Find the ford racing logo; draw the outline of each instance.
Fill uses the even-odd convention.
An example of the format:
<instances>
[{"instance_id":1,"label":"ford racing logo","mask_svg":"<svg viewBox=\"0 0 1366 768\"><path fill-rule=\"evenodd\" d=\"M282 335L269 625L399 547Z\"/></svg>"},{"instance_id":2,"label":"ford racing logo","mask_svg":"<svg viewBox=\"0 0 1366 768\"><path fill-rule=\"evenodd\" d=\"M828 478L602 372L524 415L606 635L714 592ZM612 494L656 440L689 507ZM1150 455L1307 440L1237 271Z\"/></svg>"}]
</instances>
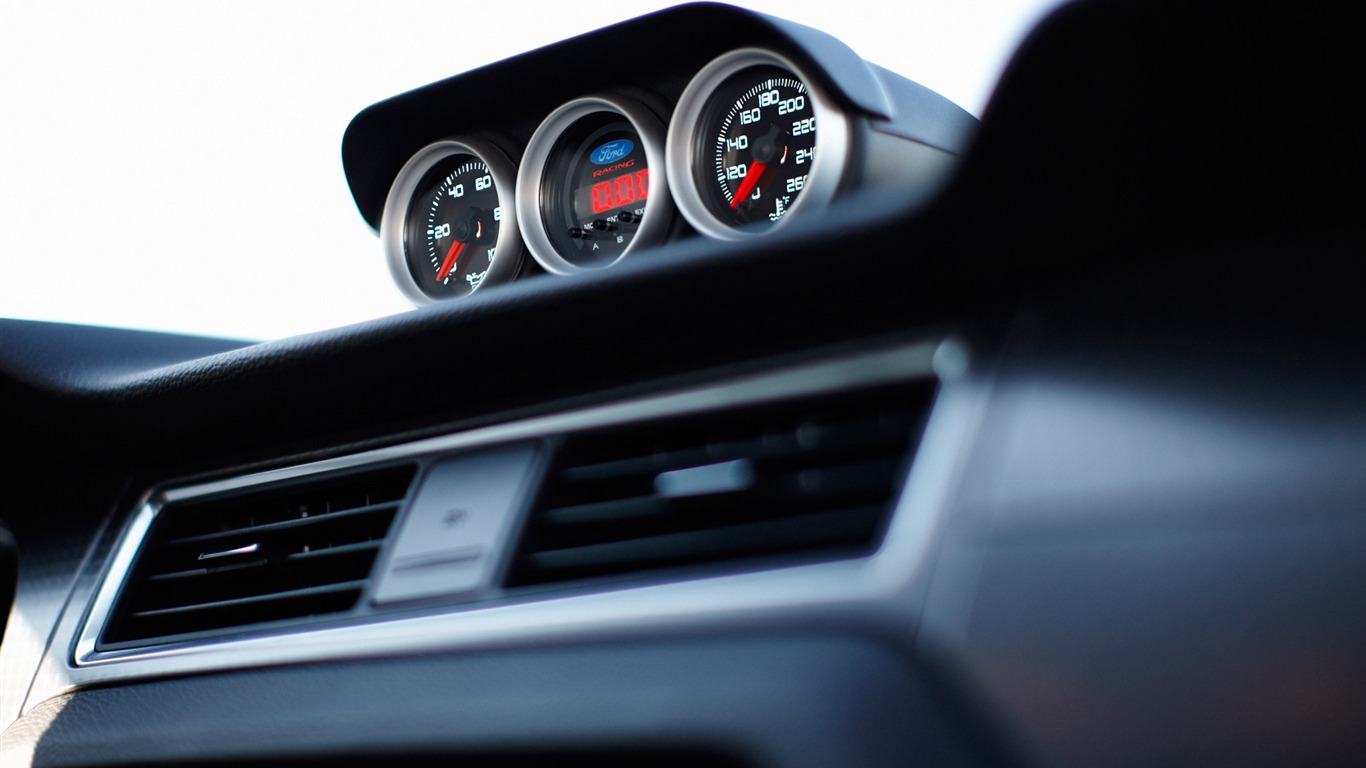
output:
<instances>
[{"instance_id":1,"label":"ford racing logo","mask_svg":"<svg viewBox=\"0 0 1366 768\"><path fill-rule=\"evenodd\" d=\"M631 140L625 139L619 139L604 144L593 150L590 156L591 162L597 165L603 165L614 162L629 155L633 150L635 146Z\"/></svg>"}]
</instances>

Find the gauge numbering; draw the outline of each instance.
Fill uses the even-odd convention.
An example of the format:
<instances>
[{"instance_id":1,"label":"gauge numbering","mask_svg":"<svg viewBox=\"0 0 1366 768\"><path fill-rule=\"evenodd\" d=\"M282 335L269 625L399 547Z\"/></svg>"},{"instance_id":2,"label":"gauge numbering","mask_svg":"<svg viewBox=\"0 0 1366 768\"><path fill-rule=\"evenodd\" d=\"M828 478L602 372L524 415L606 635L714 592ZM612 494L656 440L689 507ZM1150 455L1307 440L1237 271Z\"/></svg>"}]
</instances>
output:
<instances>
[{"instance_id":1,"label":"gauge numbering","mask_svg":"<svg viewBox=\"0 0 1366 768\"><path fill-rule=\"evenodd\" d=\"M676 183L676 204L689 223L701 233L720 240L738 240L762 234L780 226L794 215L805 217L831 203L849 160L850 119L823 90L792 62L776 52L758 48L743 48L721 55L702 68L683 91L669 127L665 161L671 176L687 183Z\"/></svg>"},{"instance_id":2,"label":"gauge numbering","mask_svg":"<svg viewBox=\"0 0 1366 768\"><path fill-rule=\"evenodd\" d=\"M409 231L404 239L415 280L432 282L442 287L426 286L429 293L440 292L454 295L469 293L478 288L496 257L498 233L502 219L502 211L487 163L470 155L455 155L451 159L459 165L438 182L434 188L415 198L415 209L408 218ZM433 171L443 170L444 164L439 164Z\"/></svg>"},{"instance_id":3,"label":"gauge numbering","mask_svg":"<svg viewBox=\"0 0 1366 768\"><path fill-rule=\"evenodd\" d=\"M381 237L393 276L400 290L416 305L465 296L484 285L511 280L521 267L522 247L512 206L504 202L511 193L515 172L508 158L489 143L447 140L427 145L404 165L391 189L381 224Z\"/></svg>"},{"instance_id":4,"label":"gauge numbering","mask_svg":"<svg viewBox=\"0 0 1366 768\"><path fill-rule=\"evenodd\" d=\"M733 99L726 108L711 144L712 178L707 182L716 192L704 196L717 217L738 226L767 221L775 224L788 212L804 188L815 157L816 120L806 84L774 67L738 72L720 91L725 93L758 77L764 78ZM706 142L706 134L698 136Z\"/></svg>"}]
</instances>

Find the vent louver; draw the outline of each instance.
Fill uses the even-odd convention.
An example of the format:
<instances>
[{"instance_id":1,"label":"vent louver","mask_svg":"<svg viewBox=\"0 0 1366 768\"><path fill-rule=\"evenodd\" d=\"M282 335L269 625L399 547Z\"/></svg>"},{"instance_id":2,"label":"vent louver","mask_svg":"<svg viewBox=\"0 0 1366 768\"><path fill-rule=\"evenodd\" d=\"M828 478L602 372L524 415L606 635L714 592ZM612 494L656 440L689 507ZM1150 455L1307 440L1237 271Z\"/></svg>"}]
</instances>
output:
<instances>
[{"instance_id":1,"label":"vent louver","mask_svg":"<svg viewBox=\"0 0 1366 768\"><path fill-rule=\"evenodd\" d=\"M101 651L216 634L267 623L341 614L352 610L363 592L378 553L414 477L415 467L408 465L361 474L168 504L159 512L142 545L100 641Z\"/></svg>"},{"instance_id":2,"label":"vent louver","mask_svg":"<svg viewBox=\"0 0 1366 768\"><path fill-rule=\"evenodd\" d=\"M934 384L928 381L895 387L733 411L726 411L570 437L564 442L529 517L507 579L509 588L711 564L708 569L759 567L779 561L829 559L867 554L876 546L932 397Z\"/></svg>"}]
</instances>

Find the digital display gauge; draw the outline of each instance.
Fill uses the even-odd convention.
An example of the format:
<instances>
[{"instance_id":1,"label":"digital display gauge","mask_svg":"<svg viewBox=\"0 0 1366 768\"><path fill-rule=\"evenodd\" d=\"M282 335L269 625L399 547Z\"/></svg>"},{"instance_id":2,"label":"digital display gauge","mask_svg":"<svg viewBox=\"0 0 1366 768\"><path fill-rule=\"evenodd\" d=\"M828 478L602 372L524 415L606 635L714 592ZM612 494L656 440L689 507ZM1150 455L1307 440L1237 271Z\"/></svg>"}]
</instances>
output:
<instances>
[{"instance_id":1,"label":"digital display gauge","mask_svg":"<svg viewBox=\"0 0 1366 768\"><path fill-rule=\"evenodd\" d=\"M767 231L781 224L793 210L811 210L825 205L833 196L847 155L848 129L844 115L791 63L774 53L757 49L745 49L727 54L709 63L692 81L683 94L669 130L666 162L675 179L687 179L675 189L679 207L694 228L715 238L732 240Z\"/></svg>"},{"instance_id":2,"label":"digital display gauge","mask_svg":"<svg viewBox=\"0 0 1366 768\"><path fill-rule=\"evenodd\" d=\"M404 166L391 189L381 224L381 235L393 276L403 294L417 304L469 295L486 283L504 282L517 274L523 253L512 205L504 205L512 188L511 162L497 149L481 142L441 141L423 148Z\"/></svg>"},{"instance_id":3,"label":"digital display gauge","mask_svg":"<svg viewBox=\"0 0 1366 768\"><path fill-rule=\"evenodd\" d=\"M574 265L589 268L615 263L630 245L644 216L649 191L648 164L639 135L627 121L612 113L600 112L581 119L563 135L551 151L541 189L542 213L546 229L557 252Z\"/></svg>"},{"instance_id":4,"label":"digital display gauge","mask_svg":"<svg viewBox=\"0 0 1366 768\"><path fill-rule=\"evenodd\" d=\"M518 179L517 204L532 254L547 270L560 275L601 268L615 263L635 247L659 242L669 227L672 211L663 182L662 124L641 104L617 97L599 96L572 101L549 115L532 138Z\"/></svg>"}]
</instances>

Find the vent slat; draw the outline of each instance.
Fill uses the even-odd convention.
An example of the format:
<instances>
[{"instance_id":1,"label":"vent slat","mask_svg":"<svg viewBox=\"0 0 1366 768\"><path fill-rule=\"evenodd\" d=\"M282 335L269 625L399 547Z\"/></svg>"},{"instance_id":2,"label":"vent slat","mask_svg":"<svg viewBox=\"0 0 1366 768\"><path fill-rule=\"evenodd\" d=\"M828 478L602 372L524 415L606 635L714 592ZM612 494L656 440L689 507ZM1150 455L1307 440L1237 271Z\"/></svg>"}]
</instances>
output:
<instances>
[{"instance_id":1,"label":"vent slat","mask_svg":"<svg viewBox=\"0 0 1366 768\"><path fill-rule=\"evenodd\" d=\"M561 470L560 477L567 482L580 483L619 479L656 473L678 468L759 456L771 461L851 450L872 450L901 447L914 425L907 414L894 414L885 417L838 423L809 422L796 425L787 432L753 439L712 444L704 448L658 451L644 456L566 467Z\"/></svg>"},{"instance_id":2,"label":"vent slat","mask_svg":"<svg viewBox=\"0 0 1366 768\"><path fill-rule=\"evenodd\" d=\"M730 568L769 566L781 555L794 561L856 556L874 549L933 394L934 382L929 380L726 412L717 412L573 436L564 441L521 535L506 582L508 588L638 573L710 563Z\"/></svg>"},{"instance_id":3,"label":"vent slat","mask_svg":"<svg viewBox=\"0 0 1366 768\"><path fill-rule=\"evenodd\" d=\"M96 647L111 650L238 631L258 625L351 613L366 588L376 559L417 471L411 464L350 475L271 486L169 504L161 510L146 536Z\"/></svg>"},{"instance_id":4,"label":"vent slat","mask_svg":"<svg viewBox=\"0 0 1366 768\"><path fill-rule=\"evenodd\" d=\"M777 551L795 551L815 545L832 546L855 544L865 541L875 530L881 511L880 507L863 507L733 526L721 527L565 549L536 552L529 557L533 565L543 571L580 571L628 565L651 567L745 555L759 555Z\"/></svg>"},{"instance_id":5,"label":"vent slat","mask_svg":"<svg viewBox=\"0 0 1366 768\"><path fill-rule=\"evenodd\" d=\"M263 595L160 609L156 609L136 612L132 616L138 619L190 614L203 611L211 611L283 601L360 590L365 586L365 581L353 581L336 584L277 592Z\"/></svg>"},{"instance_id":6,"label":"vent slat","mask_svg":"<svg viewBox=\"0 0 1366 768\"><path fill-rule=\"evenodd\" d=\"M549 525L571 525L608 522L656 516L663 513L667 508L661 500L651 496L647 496L549 509L543 513L543 520Z\"/></svg>"},{"instance_id":7,"label":"vent slat","mask_svg":"<svg viewBox=\"0 0 1366 768\"><path fill-rule=\"evenodd\" d=\"M764 441L755 439L751 441L720 443L700 448L658 451L645 456L563 468L561 477L569 482L587 482L658 473L675 468L714 463L754 455L760 452L776 455L783 449L776 445L765 446ZM772 439L775 443L779 440L790 442L795 450L795 437L784 436Z\"/></svg>"},{"instance_id":8,"label":"vent slat","mask_svg":"<svg viewBox=\"0 0 1366 768\"><path fill-rule=\"evenodd\" d=\"M383 543L382 541L369 541L352 544L336 546L293 553L284 557L287 562L291 561L296 562L356 553L369 552L377 553Z\"/></svg>"},{"instance_id":9,"label":"vent slat","mask_svg":"<svg viewBox=\"0 0 1366 768\"><path fill-rule=\"evenodd\" d=\"M239 562L215 568L203 568L152 574L147 577L147 583L168 582L189 579L234 571L264 567L270 562L265 558L243 562Z\"/></svg>"},{"instance_id":10,"label":"vent slat","mask_svg":"<svg viewBox=\"0 0 1366 768\"><path fill-rule=\"evenodd\" d=\"M840 496L873 492L877 489L885 487L895 479L899 462L895 459L884 458L876 460L817 467L804 468L785 478L793 495L825 496Z\"/></svg>"},{"instance_id":11,"label":"vent slat","mask_svg":"<svg viewBox=\"0 0 1366 768\"><path fill-rule=\"evenodd\" d=\"M316 515L217 532L179 538L165 542L165 547L176 547L192 544L203 545L221 541L229 541L240 538L250 538L257 535L266 535L279 531L308 526L344 518L357 517L378 513L393 513L397 507L391 503L385 503L350 509L342 511L320 513Z\"/></svg>"}]
</instances>

